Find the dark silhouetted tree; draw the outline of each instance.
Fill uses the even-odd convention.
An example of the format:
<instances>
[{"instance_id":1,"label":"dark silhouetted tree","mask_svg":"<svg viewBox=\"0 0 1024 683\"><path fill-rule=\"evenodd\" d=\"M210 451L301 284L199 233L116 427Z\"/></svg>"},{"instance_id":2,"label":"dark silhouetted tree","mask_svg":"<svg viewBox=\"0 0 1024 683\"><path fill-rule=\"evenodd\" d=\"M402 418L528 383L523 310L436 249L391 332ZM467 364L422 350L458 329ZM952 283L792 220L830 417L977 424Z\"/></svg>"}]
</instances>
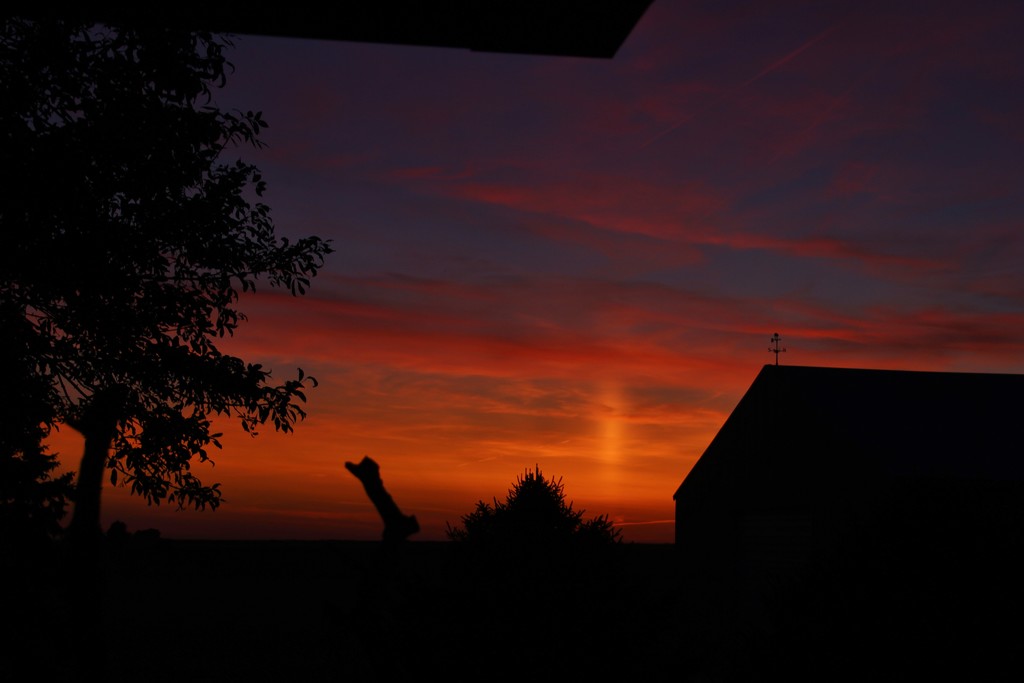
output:
<instances>
[{"instance_id":1,"label":"dark silhouetted tree","mask_svg":"<svg viewBox=\"0 0 1024 683\"><path fill-rule=\"evenodd\" d=\"M22 382L40 401L43 431L34 431L31 420L11 424L12 434L37 443L54 424L69 424L85 436L85 448L74 493L73 536L98 536L102 480L124 485L151 502L215 508L222 498L217 484L203 485L191 470L191 460L208 461L208 447L220 447L210 419L235 418L252 435L262 423L287 432L303 417L304 388L316 382L299 370L296 378L273 383L269 369L220 352L216 340L232 335L245 316L238 308L240 295L254 291L259 280L301 296L333 249L317 236L290 240L277 234L268 208L261 200L266 185L256 167L233 156L239 148L262 145L259 135L266 125L259 112L221 111L213 97L232 68L224 55L231 45L228 37L151 25L101 26L58 19L30 20L7 18L0 33L0 225L7 240L0 254L0 296L3 331L17 327L31 381ZM36 468L36 480L46 481L45 463L34 449L22 445L17 452Z\"/></svg>"},{"instance_id":2,"label":"dark silhouetted tree","mask_svg":"<svg viewBox=\"0 0 1024 683\"><path fill-rule=\"evenodd\" d=\"M57 460L43 444L53 412L50 400L53 388L33 370L31 345L33 337L30 327L24 319L11 314L11 306L6 302L0 302L0 355L5 367L6 388L0 403L0 543L0 553L58 537L72 487L72 476L69 472L56 477Z\"/></svg>"},{"instance_id":3,"label":"dark silhouetted tree","mask_svg":"<svg viewBox=\"0 0 1024 683\"><path fill-rule=\"evenodd\" d=\"M538 465L533 472L528 470L518 478L502 502L494 498L492 505L479 500L474 511L462 517L460 526L447 525L446 534L452 540L472 545L511 548L596 547L621 543L621 532L615 528L606 515L584 520L585 510L574 510L572 501L566 502L562 479L545 479Z\"/></svg>"}]
</instances>

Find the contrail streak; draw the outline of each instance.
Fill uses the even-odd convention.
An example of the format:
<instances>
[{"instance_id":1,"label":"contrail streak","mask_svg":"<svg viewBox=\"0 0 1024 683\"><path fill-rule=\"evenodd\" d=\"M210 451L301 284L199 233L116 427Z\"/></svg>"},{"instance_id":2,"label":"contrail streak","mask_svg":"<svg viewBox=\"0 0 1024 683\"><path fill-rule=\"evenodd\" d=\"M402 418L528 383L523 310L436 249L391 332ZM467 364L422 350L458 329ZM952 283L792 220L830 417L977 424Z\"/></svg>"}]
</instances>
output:
<instances>
[{"instance_id":1,"label":"contrail streak","mask_svg":"<svg viewBox=\"0 0 1024 683\"><path fill-rule=\"evenodd\" d=\"M781 67L809 48L823 39L834 30L835 26L832 26L782 58L767 67L753 77L741 84L740 87L747 86Z\"/></svg>"},{"instance_id":2,"label":"contrail streak","mask_svg":"<svg viewBox=\"0 0 1024 683\"><path fill-rule=\"evenodd\" d=\"M823 39L835 29L835 25L833 25L788 54L765 68L751 78L738 85L735 89L741 88L750 85L768 74L780 68ZM691 114L657 134L641 145L641 149L645 148L695 118L696 114ZM722 99L723 95L719 95L718 101ZM712 103L706 103L705 108Z\"/></svg>"}]
</instances>

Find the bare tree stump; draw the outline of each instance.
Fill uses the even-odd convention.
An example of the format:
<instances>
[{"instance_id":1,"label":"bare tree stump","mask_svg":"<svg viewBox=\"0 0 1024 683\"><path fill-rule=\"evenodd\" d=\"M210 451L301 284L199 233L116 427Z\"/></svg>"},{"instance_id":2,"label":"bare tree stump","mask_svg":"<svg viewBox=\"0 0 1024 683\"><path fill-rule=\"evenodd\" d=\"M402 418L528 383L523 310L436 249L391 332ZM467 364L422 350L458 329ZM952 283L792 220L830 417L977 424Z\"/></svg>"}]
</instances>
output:
<instances>
[{"instance_id":1,"label":"bare tree stump","mask_svg":"<svg viewBox=\"0 0 1024 683\"><path fill-rule=\"evenodd\" d=\"M409 516L402 514L395 502L385 489L379 472L379 465L373 460L365 456L358 464L346 462L345 467L362 483L367 494L379 513L384 523L383 540L387 542L396 542L405 540L411 535L419 531L419 526L415 516Z\"/></svg>"}]
</instances>

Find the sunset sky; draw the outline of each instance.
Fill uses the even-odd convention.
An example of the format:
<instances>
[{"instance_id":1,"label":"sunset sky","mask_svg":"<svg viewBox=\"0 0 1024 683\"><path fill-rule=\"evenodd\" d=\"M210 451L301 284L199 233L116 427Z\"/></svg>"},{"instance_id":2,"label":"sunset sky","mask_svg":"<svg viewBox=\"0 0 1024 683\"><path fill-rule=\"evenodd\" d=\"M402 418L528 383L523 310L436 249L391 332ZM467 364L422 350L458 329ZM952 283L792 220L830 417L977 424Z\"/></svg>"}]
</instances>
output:
<instances>
[{"instance_id":1,"label":"sunset sky","mask_svg":"<svg viewBox=\"0 0 1024 683\"><path fill-rule=\"evenodd\" d=\"M563 483L576 508L610 516L630 542L672 542L673 493L764 364L774 362L768 339L782 335L782 364L984 372L1024 373L1024 2L691 2L656 0L612 60L476 53L466 50L238 36L231 58L238 68L217 100L222 106L264 111L268 148L240 152L263 170L280 234L331 238L336 250L305 298L262 288L242 304L250 320L222 349L289 379L298 367L319 379L294 434L250 437L228 421L215 467L195 466L204 483L221 482L226 502L214 513L149 507L123 489L105 488L104 526L117 519L176 538L378 539L381 520L344 462L372 456L400 508L421 521L417 540L437 540L481 499L502 498L518 475L535 466ZM65 429L52 442L74 469L82 445Z\"/></svg>"}]
</instances>

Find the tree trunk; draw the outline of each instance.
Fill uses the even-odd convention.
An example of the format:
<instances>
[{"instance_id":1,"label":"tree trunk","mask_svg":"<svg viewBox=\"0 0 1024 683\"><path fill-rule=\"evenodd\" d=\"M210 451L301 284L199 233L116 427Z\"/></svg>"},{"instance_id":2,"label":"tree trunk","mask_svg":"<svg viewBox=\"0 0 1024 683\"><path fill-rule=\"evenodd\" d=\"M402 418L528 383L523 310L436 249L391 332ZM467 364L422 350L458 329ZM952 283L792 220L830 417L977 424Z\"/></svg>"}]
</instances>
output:
<instances>
[{"instance_id":1,"label":"tree trunk","mask_svg":"<svg viewBox=\"0 0 1024 683\"><path fill-rule=\"evenodd\" d=\"M103 639L103 631L98 627L104 620L104 600L107 594L106 572L103 560L103 531L101 525L101 497L103 480L113 440L124 411L124 391L116 386L96 392L77 418L68 423L84 436L84 449L74 494L74 510L65 536L69 544L67 599L71 622L77 635L72 638L69 649L75 680L85 681L104 680L108 667L107 645Z\"/></svg>"},{"instance_id":2,"label":"tree trunk","mask_svg":"<svg viewBox=\"0 0 1024 683\"><path fill-rule=\"evenodd\" d=\"M101 496L104 475L111 446L121 415L122 402L118 400L119 392L114 389L97 393L84 409L80 418L68 423L84 436L84 450L78 475L74 497L74 510L67 530L69 539L75 542L88 542L97 540L102 536L101 517Z\"/></svg>"},{"instance_id":3,"label":"tree trunk","mask_svg":"<svg viewBox=\"0 0 1024 683\"><path fill-rule=\"evenodd\" d=\"M85 540L102 535L100 516L101 512L101 498L103 477L109 453L110 441L100 436L85 433L85 444L75 490L73 515L68 527L69 536L77 540Z\"/></svg>"},{"instance_id":4,"label":"tree trunk","mask_svg":"<svg viewBox=\"0 0 1024 683\"><path fill-rule=\"evenodd\" d=\"M402 514L390 495L385 489L379 473L379 465L369 457L365 457L357 464L347 461L344 466L361 481L367 494L375 506L384 522L383 541L392 542L405 540L409 536L419 531L419 526L415 516L407 516Z\"/></svg>"}]
</instances>

